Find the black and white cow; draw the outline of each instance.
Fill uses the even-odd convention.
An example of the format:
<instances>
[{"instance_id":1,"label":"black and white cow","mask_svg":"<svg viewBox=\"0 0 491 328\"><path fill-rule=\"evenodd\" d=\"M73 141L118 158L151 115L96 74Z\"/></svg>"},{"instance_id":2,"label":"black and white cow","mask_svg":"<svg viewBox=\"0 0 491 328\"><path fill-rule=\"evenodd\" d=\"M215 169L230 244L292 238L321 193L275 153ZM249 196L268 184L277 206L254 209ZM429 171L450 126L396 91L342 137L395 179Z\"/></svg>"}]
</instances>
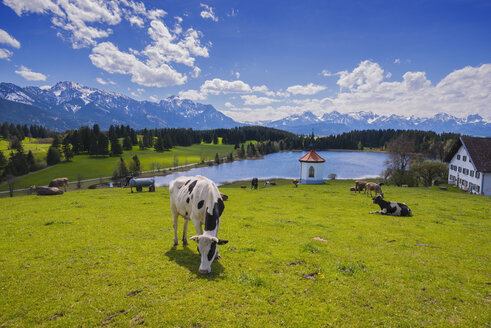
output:
<instances>
[{"instance_id":1,"label":"black and white cow","mask_svg":"<svg viewBox=\"0 0 491 328\"><path fill-rule=\"evenodd\" d=\"M406 204L402 203L392 202L383 200L382 196L379 195L373 198L373 203L379 205L382 211L378 211L370 212L370 214L377 213L385 215L404 216L412 216L412 212L411 210Z\"/></svg>"},{"instance_id":2,"label":"black and white cow","mask_svg":"<svg viewBox=\"0 0 491 328\"><path fill-rule=\"evenodd\" d=\"M172 181L169 186L170 194L170 205L173 218L174 236L174 246L178 245L177 228L179 214L184 218L183 235L183 245L187 245L187 228L189 220L193 222L197 235L190 238L198 243L198 248L201 258L201 263L199 269L199 273L206 274L211 272L211 264L218 256L217 245L227 244L228 240L222 240L217 237L221 216L225 206L219 191L215 183L203 176L196 176L194 177L180 177ZM201 226L204 225L204 232Z\"/></svg>"}]
</instances>

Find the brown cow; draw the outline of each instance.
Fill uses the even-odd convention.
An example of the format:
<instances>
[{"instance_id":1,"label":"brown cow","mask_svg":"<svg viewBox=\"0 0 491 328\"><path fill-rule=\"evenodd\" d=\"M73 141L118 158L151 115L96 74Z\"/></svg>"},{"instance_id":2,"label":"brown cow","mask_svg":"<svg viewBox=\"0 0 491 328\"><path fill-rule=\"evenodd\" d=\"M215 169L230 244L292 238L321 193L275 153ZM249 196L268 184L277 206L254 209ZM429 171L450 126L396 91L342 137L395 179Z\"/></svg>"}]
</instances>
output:
<instances>
[{"instance_id":1,"label":"brown cow","mask_svg":"<svg viewBox=\"0 0 491 328\"><path fill-rule=\"evenodd\" d=\"M55 178L49 183L49 187L57 187L59 188L64 187L65 193L68 185L68 178Z\"/></svg>"},{"instance_id":2,"label":"brown cow","mask_svg":"<svg viewBox=\"0 0 491 328\"><path fill-rule=\"evenodd\" d=\"M47 195L59 195L63 194L63 191L56 187L51 187L41 186L37 187L34 185L30 187L30 191L33 192L34 192L38 195L42 196Z\"/></svg>"},{"instance_id":3,"label":"brown cow","mask_svg":"<svg viewBox=\"0 0 491 328\"><path fill-rule=\"evenodd\" d=\"M365 181L355 181L355 191L359 191L358 192L365 190L364 189L366 190L366 186L367 182Z\"/></svg>"},{"instance_id":4,"label":"brown cow","mask_svg":"<svg viewBox=\"0 0 491 328\"><path fill-rule=\"evenodd\" d=\"M378 183L368 182L365 186L367 195L368 197L368 192L370 192L370 197L372 197L372 191L376 192L375 193L375 196L377 196L377 192L383 199L384 195L380 187L384 184L383 183L377 184Z\"/></svg>"}]
</instances>

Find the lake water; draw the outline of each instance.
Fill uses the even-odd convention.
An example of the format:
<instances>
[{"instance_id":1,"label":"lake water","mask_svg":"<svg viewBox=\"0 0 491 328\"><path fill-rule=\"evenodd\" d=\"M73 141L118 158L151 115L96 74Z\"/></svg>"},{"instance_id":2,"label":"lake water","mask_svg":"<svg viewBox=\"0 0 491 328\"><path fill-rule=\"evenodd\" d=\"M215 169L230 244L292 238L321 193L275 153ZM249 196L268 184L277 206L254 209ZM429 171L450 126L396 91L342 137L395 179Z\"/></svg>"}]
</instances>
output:
<instances>
[{"instance_id":1,"label":"lake water","mask_svg":"<svg viewBox=\"0 0 491 328\"><path fill-rule=\"evenodd\" d=\"M171 174L166 176L155 176L156 186L167 186L174 179L180 176L188 176L201 175L207 177L219 185L229 182L240 180L248 180L253 178L264 179L284 178L288 179L299 178L300 172L300 162L297 160L308 152L282 152L266 155L264 159L235 161L231 163L225 163L217 166L194 168L190 170ZM328 174L335 173L338 179L359 179L379 176L384 169L384 161L388 159L388 155L383 153L365 152L335 151L318 151L317 153L327 161L324 164L324 179L328 179Z\"/></svg>"}]
</instances>

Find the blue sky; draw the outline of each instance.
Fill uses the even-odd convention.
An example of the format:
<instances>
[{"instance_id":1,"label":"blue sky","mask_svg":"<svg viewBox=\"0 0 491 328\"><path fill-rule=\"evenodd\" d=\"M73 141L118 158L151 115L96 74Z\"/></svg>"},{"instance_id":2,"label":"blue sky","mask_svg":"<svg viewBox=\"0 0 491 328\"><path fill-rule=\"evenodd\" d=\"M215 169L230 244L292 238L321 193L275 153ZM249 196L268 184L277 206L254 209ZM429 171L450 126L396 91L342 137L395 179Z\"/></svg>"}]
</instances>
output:
<instances>
[{"instance_id":1,"label":"blue sky","mask_svg":"<svg viewBox=\"0 0 491 328\"><path fill-rule=\"evenodd\" d=\"M277 119L309 110L318 115L333 111L346 112L369 111L383 115L397 114L428 117L443 112L461 117L476 113L491 121L491 1L252 1L208 1L64 0L0 0L0 81L22 85L50 86L60 81L70 80L88 86L121 93L139 100L157 101L172 95L214 105L219 110L239 121L251 121Z\"/></svg>"}]
</instances>

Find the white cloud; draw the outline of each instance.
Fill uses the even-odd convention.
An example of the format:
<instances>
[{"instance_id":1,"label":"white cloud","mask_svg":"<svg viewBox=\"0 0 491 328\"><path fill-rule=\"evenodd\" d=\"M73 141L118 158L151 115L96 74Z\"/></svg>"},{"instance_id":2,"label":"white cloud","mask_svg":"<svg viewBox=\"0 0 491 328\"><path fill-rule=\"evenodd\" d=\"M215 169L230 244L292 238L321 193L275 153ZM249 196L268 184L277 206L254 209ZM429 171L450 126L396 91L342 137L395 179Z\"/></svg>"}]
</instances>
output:
<instances>
[{"instance_id":1,"label":"white cloud","mask_svg":"<svg viewBox=\"0 0 491 328\"><path fill-rule=\"evenodd\" d=\"M107 85L109 84L113 85L117 84L113 81L109 80L106 81L101 78L97 77L99 78L96 78L96 81L101 84L103 85Z\"/></svg>"},{"instance_id":2,"label":"white cloud","mask_svg":"<svg viewBox=\"0 0 491 328\"><path fill-rule=\"evenodd\" d=\"M243 95L240 97L244 100L244 104L248 106L262 106L281 101L279 100L266 97L258 97L254 95Z\"/></svg>"},{"instance_id":3,"label":"white cloud","mask_svg":"<svg viewBox=\"0 0 491 328\"><path fill-rule=\"evenodd\" d=\"M5 60L9 61L9 59L13 54L12 52L6 49L0 48L0 59L7 59Z\"/></svg>"},{"instance_id":4,"label":"white cloud","mask_svg":"<svg viewBox=\"0 0 491 328\"><path fill-rule=\"evenodd\" d=\"M315 85L313 83L309 83L309 84L304 86L300 85L296 85L288 87L286 91L294 95L312 95L326 89L326 87L325 86Z\"/></svg>"},{"instance_id":5,"label":"white cloud","mask_svg":"<svg viewBox=\"0 0 491 328\"><path fill-rule=\"evenodd\" d=\"M135 25L141 28L145 27L144 26L144 22L142 18L137 16L130 16L128 19L131 25Z\"/></svg>"},{"instance_id":6,"label":"white cloud","mask_svg":"<svg viewBox=\"0 0 491 328\"><path fill-rule=\"evenodd\" d=\"M371 111L378 114L388 115L399 113L406 116L431 117L437 113L442 112L461 117L476 113L486 118L491 118L489 107L491 100L491 64L484 64L478 67L465 67L451 73L441 80L438 84L434 85L427 78L425 72L407 72L402 76L402 81L388 82L383 81L383 71L378 64L371 62L362 62L352 73L348 72L340 78L339 85L344 85L350 89L346 92L340 92L324 110L337 110L341 112L360 111ZM346 77L356 75L359 79L350 79Z\"/></svg>"},{"instance_id":7,"label":"white cloud","mask_svg":"<svg viewBox=\"0 0 491 328\"><path fill-rule=\"evenodd\" d=\"M359 89L370 88L376 85L382 81L384 77L384 71L378 64L373 62L369 60L364 60L366 61L361 62L358 67L351 72L343 71L338 73L340 77L337 82L341 89L346 88L353 90L359 88Z\"/></svg>"},{"instance_id":8,"label":"white cloud","mask_svg":"<svg viewBox=\"0 0 491 328\"><path fill-rule=\"evenodd\" d=\"M234 17L238 15L239 10L237 9L232 8L230 12L228 13L227 14L228 17Z\"/></svg>"},{"instance_id":9,"label":"white cloud","mask_svg":"<svg viewBox=\"0 0 491 328\"><path fill-rule=\"evenodd\" d=\"M218 22L218 19L215 14L212 7L202 3L199 5L205 9L203 10L200 15L204 19L210 19L216 22Z\"/></svg>"},{"instance_id":10,"label":"white cloud","mask_svg":"<svg viewBox=\"0 0 491 328\"><path fill-rule=\"evenodd\" d=\"M202 94L211 94L215 95L224 94L237 94L250 93L252 90L250 86L242 81L238 80L234 81L227 81L216 78L212 80L208 80L204 82L200 89Z\"/></svg>"},{"instance_id":11,"label":"white cloud","mask_svg":"<svg viewBox=\"0 0 491 328\"><path fill-rule=\"evenodd\" d=\"M149 100L153 102L159 102L159 99L155 96L149 96Z\"/></svg>"},{"instance_id":12,"label":"white cloud","mask_svg":"<svg viewBox=\"0 0 491 328\"><path fill-rule=\"evenodd\" d=\"M131 75L131 81L144 86L163 87L182 84L186 82L187 78L180 73L171 68L170 66L163 62L148 61L148 63L141 62L135 55L121 51L113 44L109 42L103 42L93 48L92 52L89 56L94 65L110 73L115 73Z\"/></svg>"},{"instance_id":13,"label":"white cloud","mask_svg":"<svg viewBox=\"0 0 491 328\"><path fill-rule=\"evenodd\" d=\"M188 90L186 91L180 91L179 94L179 98L184 99L189 99L195 101L204 100L206 99L206 95L204 95L198 91L196 90Z\"/></svg>"},{"instance_id":14,"label":"white cloud","mask_svg":"<svg viewBox=\"0 0 491 328\"><path fill-rule=\"evenodd\" d=\"M323 76L328 77L333 76L334 74L327 70L323 70L321 73Z\"/></svg>"},{"instance_id":15,"label":"white cloud","mask_svg":"<svg viewBox=\"0 0 491 328\"><path fill-rule=\"evenodd\" d=\"M227 101L224 105L228 108L233 108L234 106L232 103L228 102Z\"/></svg>"},{"instance_id":16,"label":"white cloud","mask_svg":"<svg viewBox=\"0 0 491 328\"><path fill-rule=\"evenodd\" d=\"M310 111L319 116L335 110L342 113L365 111L383 115L399 114L404 116L431 117L438 113L444 112L459 117L465 117L471 114L478 114L486 119L491 120L491 114L489 107L491 100L491 64L486 64L476 67L468 66L450 73L435 85L428 79L425 72L406 72L399 81L390 82L384 80L386 75L378 64L370 61L363 61L352 72L344 71L339 76L338 84L344 86L336 96L316 99L293 99L286 103L279 106L265 106L249 107L253 102L254 98L243 107L230 107L223 110L224 114L228 115L236 120L244 122L253 120L275 120L293 114L300 114L306 111ZM248 99L247 95L241 98Z\"/></svg>"},{"instance_id":17,"label":"white cloud","mask_svg":"<svg viewBox=\"0 0 491 328\"><path fill-rule=\"evenodd\" d=\"M14 48L19 49L20 47L20 42L18 41L1 28L0 30L0 43L9 45L10 46Z\"/></svg>"},{"instance_id":18,"label":"white cloud","mask_svg":"<svg viewBox=\"0 0 491 328\"><path fill-rule=\"evenodd\" d=\"M190 27L184 33L181 26L182 18L176 17L177 22L171 31L161 19L168 13L161 9L147 10L143 2L128 0L82 0L78 1L64 0L4 0L4 4L10 7L20 16L26 13L34 13L50 15L52 24L58 31L59 36L70 41L75 49L86 47L92 48L92 52L89 57L94 65L110 73L130 74L132 81L141 85L162 87L183 84L187 80L185 73L179 72L170 65L174 63L183 64L191 68L191 72L187 72L190 76L197 77L201 71L195 64L195 57L209 57L208 49L212 44L201 45L202 33ZM100 42L113 34L112 26L119 24L124 17L131 25L141 28L150 25L147 31L150 41L143 50L119 50L117 46L110 42ZM3 57L8 54L4 50ZM204 7L212 11L211 7Z\"/></svg>"},{"instance_id":19,"label":"white cloud","mask_svg":"<svg viewBox=\"0 0 491 328\"><path fill-rule=\"evenodd\" d=\"M398 58L396 58L393 63L396 64L398 64L402 61Z\"/></svg>"},{"instance_id":20,"label":"white cloud","mask_svg":"<svg viewBox=\"0 0 491 328\"><path fill-rule=\"evenodd\" d=\"M32 71L28 68L24 66L22 66L21 65L20 70L17 70L14 72L20 75L25 79L29 81L45 81L47 78L47 76L41 73L34 72Z\"/></svg>"},{"instance_id":21,"label":"white cloud","mask_svg":"<svg viewBox=\"0 0 491 328\"><path fill-rule=\"evenodd\" d=\"M240 78L240 72L236 71L238 72L235 72L234 74L237 80L238 79Z\"/></svg>"}]
</instances>

